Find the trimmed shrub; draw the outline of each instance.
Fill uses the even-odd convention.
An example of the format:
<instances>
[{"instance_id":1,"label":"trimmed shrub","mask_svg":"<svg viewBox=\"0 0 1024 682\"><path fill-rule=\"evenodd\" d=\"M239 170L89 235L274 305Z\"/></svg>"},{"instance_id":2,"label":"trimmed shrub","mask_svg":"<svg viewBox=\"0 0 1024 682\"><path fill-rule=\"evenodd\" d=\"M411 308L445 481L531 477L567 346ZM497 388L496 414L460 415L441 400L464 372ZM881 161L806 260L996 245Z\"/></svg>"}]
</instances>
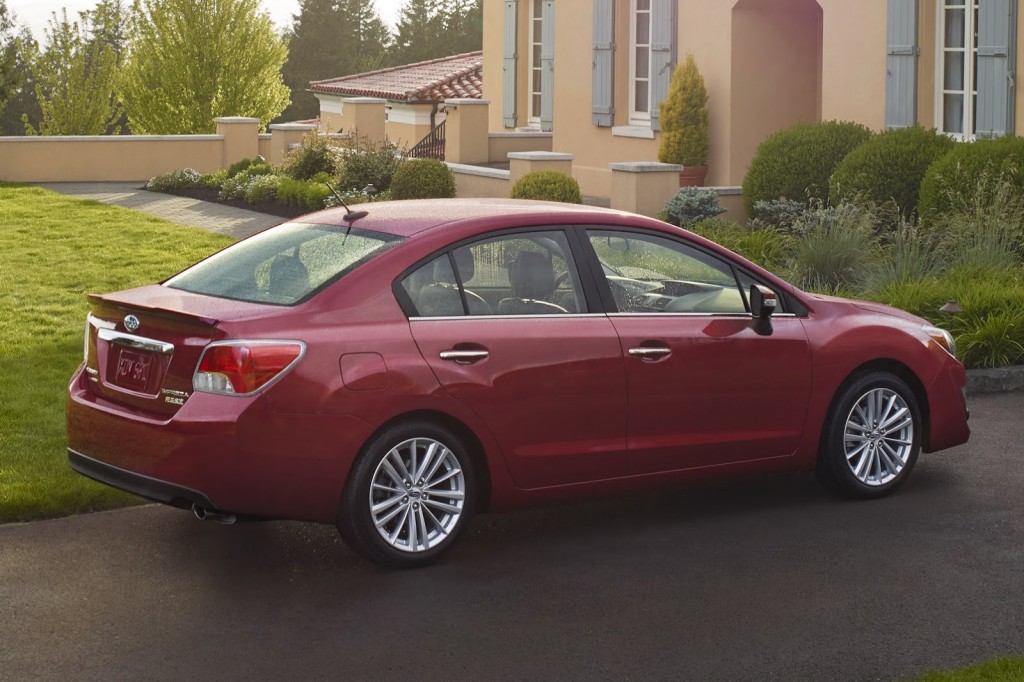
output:
<instances>
[{"instance_id":1,"label":"trimmed shrub","mask_svg":"<svg viewBox=\"0 0 1024 682\"><path fill-rule=\"evenodd\" d=\"M385 142L378 145L366 139L356 141L355 145L345 154L339 164L338 183L340 191L350 190L360 192L368 185L372 185L381 193L390 188L395 171L404 158L397 146L389 142Z\"/></svg>"},{"instance_id":2,"label":"trimmed shrub","mask_svg":"<svg viewBox=\"0 0 1024 682\"><path fill-rule=\"evenodd\" d=\"M249 167L233 176L228 177L221 186L219 197L220 201L245 199L246 193L253 182L258 178L273 174L273 169L266 163L251 164Z\"/></svg>"},{"instance_id":3,"label":"trimmed shrub","mask_svg":"<svg viewBox=\"0 0 1024 682\"><path fill-rule=\"evenodd\" d=\"M228 176L228 169L222 169L212 173L201 175L200 184L204 187L210 189L220 189L222 185L226 180Z\"/></svg>"},{"instance_id":4,"label":"trimmed shrub","mask_svg":"<svg viewBox=\"0 0 1024 682\"><path fill-rule=\"evenodd\" d=\"M279 180L277 191L277 200L288 206L308 209L312 211L321 210L326 207L326 200L334 195L324 183L311 180L297 180L283 175Z\"/></svg>"},{"instance_id":5,"label":"trimmed shrub","mask_svg":"<svg viewBox=\"0 0 1024 682\"><path fill-rule=\"evenodd\" d=\"M578 182L572 177L564 173L556 171L535 171L522 176L514 185L511 192L511 198L560 202L578 204L582 204L582 197Z\"/></svg>"},{"instance_id":6,"label":"trimmed shrub","mask_svg":"<svg viewBox=\"0 0 1024 682\"><path fill-rule=\"evenodd\" d=\"M307 180L319 173L325 173L332 177L339 170L338 151L328 143L327 138L316 133L312 133L303 137L300 146L289 152L282 169L285 175L294 179Z\"/></svg>"},{"instance_id":7,"label":"trimmed shrub","mask_svg":"<svg viewBox=\"0 0 1024 682\"><path fill-rule=\"evenodd\" d=\"M145 185L145 189L157 192L169 192L174 190L189 189L194 189L202 186L202 175L193 169L187 168L151 178Z\"/></svg>"},{"instance_id":8,"label":"trimmed shrub","mask_svg":"<svg viewBox=\"0 0 1024 682\"><path fill-rule=\"evenodd\" d=\"M247 203L254 204L272 201L276 199L278 187L282 176L271 174L253 176L244 191L244 199Z\"/></svg>"},{"instance_id":9,"label":"trimmed shrub","mask_svg":"<svg viewBox=\"0 0 1024 682\"><path fill-rule=\"evenodd\" d=\"M800 123L771 135L760 144L743 180L744 203L748 214L753 215L753 208L757 201L783 198L803 202L813 198L823 202L828 199L828 182L838 164L855 148L869 139L872 134L865 126L850 122L827 121L818 123Z\"/></svg>"},{"instance_id":10,"label":"trimmed shrub","mask_svg":"<svg viewBox=\"0 0 1024 682\"><path fill-rule=\"evenodd\" d=\"M661 129L658 157L660 162L692 166L703 166L707 164L709 152L709 122L707 106L708 97L705 84L692 53L688 53L685 62L673 71L667 96L661 103L659 112Z\"/></svg>"},{"instance_id":11,"label":"trimmed shrub","mask_svg":"<svg viewBox=\"0 0 1024 682\"><path fill-rule=\"evenodd\" d=\"M693 187L683 187L666 203L666 222L681 227L686 227L702 221L714 218L727 210L719 202L717 192L713 189Z\"/></svg>"},{"instance_id":12,"label":"trimmed shrub","mask_svg":"<svg viewBox=\"0 0 1024 682\"><path fill-rule=\"evenodd\" d=\"M1010 182L1018 193L1024 193L1024 137L1001 137L993 139L980 139L972 143L958 143L948 154L935 161L928 169L921 184L919 210L923 220L930 222L941 214L970 205L979 193L986 195L996 191L1001 182Z\"/></svg>"},{"instance_id":13,"label":"trimmed shrub","mask_svg":"<svg viewBox=\"0 0 1024 682\"><path fill-rule=\"evenodd\" d=\"M261 156L256 156L257 157L243 159L230 165L227 170L227 177L231 178L248 169L255 164L266 164L266 159Z\"/></svg>"},{"instance_id":14,"label":"trimmed shrub","mask_svg":"<svg viewBox=\"0 0 1024 682\"><path fill-rule=\"evenodd\" d=\"M912 127L886 131L869 139L849 153L838 165L829 182L829 198L834 205L859 196L878 204L894 202L900 214L905 217L916 215L922 180L931 164L951 151L956 144L951 138L932 129Z\"/></svg>"},{"instance_id":15,"label":"trimmed shrub","mask_svg":"<svg viewBox=\"0 0 1024 682\"><path fill-rule=\"evenodd\" d=\"M393 198L398 200L405 199L452 198L456 196L456 191L454 174L445 163L435 159L407 159L400 163L394 173L390 188Z\"/></svg>"}]
</instances>

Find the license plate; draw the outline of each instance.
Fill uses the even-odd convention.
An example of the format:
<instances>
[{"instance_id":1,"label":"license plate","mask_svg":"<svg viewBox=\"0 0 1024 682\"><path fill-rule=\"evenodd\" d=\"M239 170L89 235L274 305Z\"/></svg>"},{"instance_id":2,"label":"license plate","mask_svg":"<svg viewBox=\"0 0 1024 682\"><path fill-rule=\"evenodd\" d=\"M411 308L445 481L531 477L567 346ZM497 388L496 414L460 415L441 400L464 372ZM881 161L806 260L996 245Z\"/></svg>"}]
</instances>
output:
<instances>
[{"instance_id":1,"label":"license plate","mask_svg":"<svg viewBox=\"0 0 1024 682\"><path fill-rule=\"evenodd\" d=\"M152 362L152 357L146 354L122 349L119 356L114 381L119 386L140 392L146 392L149 381Z\"/></svg>"}]
</instances>

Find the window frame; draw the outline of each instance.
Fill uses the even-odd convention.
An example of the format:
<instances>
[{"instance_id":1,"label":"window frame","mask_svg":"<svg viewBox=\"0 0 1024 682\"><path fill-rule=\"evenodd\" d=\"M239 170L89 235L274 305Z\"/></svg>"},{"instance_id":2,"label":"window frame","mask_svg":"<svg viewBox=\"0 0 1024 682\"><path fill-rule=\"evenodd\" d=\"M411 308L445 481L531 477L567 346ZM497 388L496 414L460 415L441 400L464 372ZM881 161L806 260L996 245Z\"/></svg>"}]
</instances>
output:
<instances>
[{"instance_id":1,"label":"window frame","mask_svg":"<svg viewBox=\"0 0 1024 682\"><path fill-rule=\"evenodd\" d=\"M628 81L629 103L628 122L629 126L651 127L652 92L651 83L651 68L652 60L651 47L653 23L653 6L649 0L647 10L639 10L637 6L637 0L630 0L629 45L629 64ZM643 79L637 79L637 61L636 57L638 45L636 38L637 22L637 16L642 11L648 15L647 55L647 77ZM645 112L638 111L636 105L636 87L638 80L646 80L647 86L647 108Z\"/></svg>"},{"instance_id":2,"label":"window frame","mask_svg":"<svg viewBox=\"0 0 1024 682\"><path fill-rule=\"evenodd\" d=\"M945 135L960 141L973 141L977 139L976 128L977 98L978 98L976 64L978 56L977 23L979 8L979 0L936 0L936 66L935 111L936 128ZM946 43L946 14L948 9L964 8L964 48L947 48ZM946 53L964 52L963 90L947 90L945 86L946 66L945 59ZM946 131L945 100L946 95L961 95L963 103L962 132Z\"/></svg>"},{"instance_id":3,"label":"window frame","mask_svg":"<svg viewBox=\"0 0 1024 682\"><path fill-rule=\"evenodd\" d=\"M542 61L540 57L542 49L543 23L543 0L529 0L528 62L527 99L527 127L539 130L541 125L542 91ZM536 75L538 88L534 90L534 79ZM534 109L534 101L537 97L537 110Z\"/></svg>"}]
</instances>

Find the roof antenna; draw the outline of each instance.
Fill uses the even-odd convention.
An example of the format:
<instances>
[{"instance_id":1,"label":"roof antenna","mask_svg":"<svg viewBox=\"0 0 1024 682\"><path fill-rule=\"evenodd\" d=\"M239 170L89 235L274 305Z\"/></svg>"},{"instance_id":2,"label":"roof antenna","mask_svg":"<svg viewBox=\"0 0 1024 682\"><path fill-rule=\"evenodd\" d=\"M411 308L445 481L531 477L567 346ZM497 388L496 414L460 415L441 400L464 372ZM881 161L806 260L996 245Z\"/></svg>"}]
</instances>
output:
<instances>
[{"instance_id":1,"label":"roof antenna","mask_svg":"<svg viewBox=\"0 0 1024 682\"><path fill-rule=\"evenodd\" d=\"M329 188L342 206L346 209L347 213L343 218L346 222L351 223L368 215L369 211L352 211L340 195L331 184L325 181L325 185Z\"/></svg>"}]
</instances>

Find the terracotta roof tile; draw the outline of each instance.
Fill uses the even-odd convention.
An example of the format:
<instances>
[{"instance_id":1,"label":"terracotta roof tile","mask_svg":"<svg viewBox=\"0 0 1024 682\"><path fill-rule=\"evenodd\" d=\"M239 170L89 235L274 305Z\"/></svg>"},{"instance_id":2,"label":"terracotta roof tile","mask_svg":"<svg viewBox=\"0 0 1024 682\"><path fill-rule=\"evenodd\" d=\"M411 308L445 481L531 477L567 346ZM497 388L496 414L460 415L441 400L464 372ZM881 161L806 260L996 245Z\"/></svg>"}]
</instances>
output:
<instances>
[{"instance_id":1,"label":"terracotta roof tile","mask_svg":"<svg viewBox=\"0 0 1024 682\"><path fill-rule=\"evenodd\" d=\"M309 88L310 92L351 96L379 97L393 101L416 102L442 101L447 98L482 98L482 52L478 51L428 61L331 79L311 82Z\"/></svg>"}]
</instances>

